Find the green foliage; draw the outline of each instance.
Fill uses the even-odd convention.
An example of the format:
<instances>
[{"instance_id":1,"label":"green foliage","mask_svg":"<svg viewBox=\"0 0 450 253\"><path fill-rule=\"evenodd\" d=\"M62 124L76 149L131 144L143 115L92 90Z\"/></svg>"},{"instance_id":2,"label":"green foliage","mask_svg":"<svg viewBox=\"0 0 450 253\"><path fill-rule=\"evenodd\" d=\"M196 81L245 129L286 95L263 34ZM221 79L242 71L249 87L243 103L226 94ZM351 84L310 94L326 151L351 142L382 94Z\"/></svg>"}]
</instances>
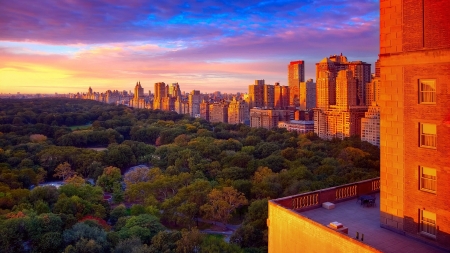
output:
<instances>
[{"instance_id":1,"label":"green foliage","mask_svg":"<svg viewBox=\"0 0 450 253\"><path fill-rule=\"evenodd\" d=\"M222 238L219 238L215 236L206 236L201 245L201 249L200 252L203 253L242 253L244 252L238 245L234 244L229 244L225 242Z\"/></svg>"},{"instance_id":2,"label":"green foliage","mask_svg":"<svg viewBox=\"0 0 450 253\"><path fill-rule=\"evenodd\" d=\"M211 238L204 239L198 230L193 229L200 217L226 221L234 210L227 209L226 201L220 201L221 191L233 187L245 199L250 201L251 205L237 210L245 220L230 240L245 248L246 252L266 252L266 198L276 198L353 182L379 176L379 148L355 137L325 141L313 134L301 135L281 129L272 130L220 123L211 123L175 113L110 105L88 100L52 99L6 100L0 103L0 218L0 228L4 235L0 239L1 252L23 252L27 244L37 252L151 252L159 251L194 252L211 252L240 252L239 246L227 244L221 239ZM68 184L59 188L35 186L42 182L54 180L57 166L66 162L71 165L72 172L83 178L92 178L99 186ZM89 215L111 221L115 228L105 236L103 228L97 226L79 227L77 221ZM122 177L120 171L137 164L147 165L149 169L124 177L126 188L122 189ZM167 234L159 221L158 216L167 224L190 229L181 231L181 238ZM113 203L119 205L110 212L110 204L103 199L103 191L112 192ZM133 205L130 211L121 205L126 199ZM106 173L108 167L115 168ZM105 148L93 150L92 147ZM153 237L155 246L151 246Z\"/></svg>"},{"instance_id":3,"label":"green foliage","mask_svg":"<svg viewBox=\"0 0 450 253\"><path fill-rule=\"evenodd\" d=\"M104 191L108 192L112 192L114 188L114 185L121 181L122 177L120 169L115 167L110 166L105 168L104 167L103 173L97 180L97 185L103 188Z\"/></svg>"}]
</instances>

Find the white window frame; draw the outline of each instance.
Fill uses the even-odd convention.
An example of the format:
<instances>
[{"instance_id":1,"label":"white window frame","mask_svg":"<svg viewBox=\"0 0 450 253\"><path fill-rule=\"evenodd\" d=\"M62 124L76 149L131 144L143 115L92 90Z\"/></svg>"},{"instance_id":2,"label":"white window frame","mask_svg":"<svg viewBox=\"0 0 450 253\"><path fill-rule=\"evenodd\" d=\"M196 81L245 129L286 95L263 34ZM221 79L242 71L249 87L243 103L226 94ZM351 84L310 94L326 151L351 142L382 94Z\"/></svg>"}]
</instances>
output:
<instances>
[{"instance_id":1,"label":"white window frame","mask_svg":"<svg viewBox=\"0 0 450 253\"><path fill-rule=\"evenodd\" d=\"M436 215L435 213L425 210L420 210L420 234L426 236L430 238L436 239L437 232L437 228Z\"/></svg>"},{"instance_id":2,"label":"white window frame","mask_svg":"<svg viewBox=\"0 0 450 253\"><path fill-rule=\"evenodd\" d=\"M419 145L420 147L436 149L437 147L437 126L436 124L426 123L420 123L419 141ZM434 134L429 131L434 128Z\"/></svg>"},{"instance_id":3,"label":"white window frame","mask_svg":"<svg viewBox=\"0 0 450 253\"><path fill-rule=\"evenodd\" d=\"M437 175L436 170L437 169L428 167L422 166L420 166L420 179L419 183L420 187L420 190L432 193L436 193L437 189Z\"/></svg>"},{"instance_id":4,"label":"white window frame","mask_svg":"<svg viewBox=\"0 0 450 253\"><path fill-rule=\"evenodd\" d=\"M436 104L436 80L432 79L423 79L421 80L419 79L418 89L419 93L419 104ZM428 87L432 87L429 90Z\"/></svg>"}]
</instances>

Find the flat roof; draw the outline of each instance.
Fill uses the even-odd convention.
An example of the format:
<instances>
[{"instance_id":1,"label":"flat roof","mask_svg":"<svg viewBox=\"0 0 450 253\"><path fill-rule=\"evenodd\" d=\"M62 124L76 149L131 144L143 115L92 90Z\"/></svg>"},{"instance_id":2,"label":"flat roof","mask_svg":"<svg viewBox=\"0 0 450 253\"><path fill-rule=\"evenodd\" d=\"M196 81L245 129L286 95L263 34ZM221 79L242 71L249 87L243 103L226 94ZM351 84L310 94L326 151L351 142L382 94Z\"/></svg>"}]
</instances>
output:
<instances>
[{"instance_id":1,"label":"flat roof","mask_svg":"<svg viewBox=\"0 0 450 253\"><path fill-rule=\"evenodd\" d=\"M443 253L448 251L442 250L415 239L380 227L379 193L371 194L376 197L376 205L373 207L366 207L361 205L356 199L352 199L335 204L335 208L330 210L320 207L305 211L297 210L292 210L301 215L325 226L336 221L343 224L343 226L348 227L348 237L356 238L356 232L359 232L359 238L364 233L364 239L363 243L368 245L383 252L402 253L418 252Z\"/></svg>"}]
</instances>

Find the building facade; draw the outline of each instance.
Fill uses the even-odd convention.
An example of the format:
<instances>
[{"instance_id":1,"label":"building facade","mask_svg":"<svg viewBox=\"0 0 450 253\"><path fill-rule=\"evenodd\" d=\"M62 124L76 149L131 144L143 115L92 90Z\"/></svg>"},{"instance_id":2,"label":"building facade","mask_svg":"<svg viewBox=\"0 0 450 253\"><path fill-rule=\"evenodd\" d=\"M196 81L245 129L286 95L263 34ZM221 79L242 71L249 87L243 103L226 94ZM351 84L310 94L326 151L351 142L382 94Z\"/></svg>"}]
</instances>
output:
<instances>
[{"instance_id":1,"label":"building facade","mask_svg":"<svg viewBox=\"0 0 450 253\"><path fill-rule=\"evenodd\" d=\"M300 104L300 93L299 88L300 82L305 82L305 62L301 60L297 61L293 61L289 63L288 68L288 80L289 94L290 98L289 101L289 105L292 106L298 107Z\"/></svg>"},{"instance_id":2,"label":"building facade","mask_svg":"<svg viewBox=\"0 0 450 253\"><path fill-rule=\"evenodd\" d=\"M442 0L422 0L418 1L405 0L401 1L381 1L380 36L380 65L381 83L379 104L381 109L380 136L381 164L381 198L380 202L381 216L381 226L401 232L434 245L450 250L450 209L448 204L450 173L450 28L450 1Z\"/></svg>"},{"instance_id":3,"label":"building facade","mask_svg":"<svg viewBox=\"0 0 450 253\"><path fill-rule=\"evenodd\" d=\"M309 132L314 132L314 121L304 121L296 120L292 120L290 121L283 121L278 123L278 128L284 128L288 130L289 131L295 131L301 134L305 134Z\"/></svg>"},{"instance_id":4,"label":"building facade","mask_svg":"<svg viewBox=\"0 0 450 253\"><path fill-rule=\"evenodd\" d=\"M299 109L302 111L308 111L314 109L316 106L316 83L314 83L312 79L309 79L305 82L300 82L299 89L299 96L300 102L299 100L300 105Z\"/></svg>"},{"instance_id":5,"label":"building facade","mask_svg":"<svg viewBox=\"0 0 450 253\"><path fill-rule=\"evenodd\" d=\"M276 127L278 127L278 123L281 121L289 121L290 119L290 111L286 110L261 109L254 108L250 109L250 126L253 127L260 127L268 129L272 129Z\"/></svg>"},{"instance_id":6,"label":"building facade","mask_svg":"<svg viewBox=\"0 0 450 253\"><path fill-rule=\"evenodd\" d=\"M229 104L228 109L228 123L231 124L238 124L242 123L243 124L247 123L248 125L249 117L249 109L248 104L246 101L242 100L237 100L234 96L232 100Z\"/></svg>"}]
</instances>

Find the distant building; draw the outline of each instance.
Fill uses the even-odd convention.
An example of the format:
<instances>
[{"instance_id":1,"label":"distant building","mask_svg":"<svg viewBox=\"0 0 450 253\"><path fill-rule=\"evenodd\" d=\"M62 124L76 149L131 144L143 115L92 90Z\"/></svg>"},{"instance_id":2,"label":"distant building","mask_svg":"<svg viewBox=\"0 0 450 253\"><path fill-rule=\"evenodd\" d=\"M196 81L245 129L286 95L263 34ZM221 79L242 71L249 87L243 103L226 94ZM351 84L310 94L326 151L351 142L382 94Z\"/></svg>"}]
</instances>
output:
<instances>
[{"instance_id":1,"label":"distant building","mask_svg":"<svg viewBox=\"0 0 450 253\"><path fill-rule=\"evenodd\" d=\"M243 124L248 122L249 120L249 109L248 104L246 101L242 100L237 100L234 96L233 99L229 104L228 111L228 123L231 124L237 124L241 123Z\"/></svg>"},{"instance_id":2,"label":"distant building","mask_svg":"<svg viewBox=\"0 0 450 253\"><path fill-rule=\"evenodd\" d=\"M189 109L189 113L191 117L199 117L200 115L200 105L202 101L202 96L199 90L194 90L189 93L188 98Z\"/></svg>"},{"instance_id":3,"label":"distant building","mask_svg":"<svg viewBox=\"0 0 450 253\"><path fill-rule=\"evenodd\" d=\"M220 101L222 102L217 102L210 104L209 105L209 121L212 122L219 122L228 123L228 111L229 103L225 101Z\"/></svg>"},{"instance_id":4,"label":"distant building","mask_svg":"<svg viewBox=\"0 0 450 253\"><path fill-rule=\"evenodd\" d=\"M309 79L305 82L300 82L299 89L299 109L302 111L306 111L314 109L316 106L316 83L314 83L312 79Z\"/></svg>"},{"instance_id":5,"label":"distant building","mask_svg":"<svg viewBox=\"0 0 450 253\"><path fill-rule=\"evenodd\" d=\"M380 108L376 103L375 101L371 106L369 106L368 110L365 114L365 117L361 119L361 139L362 141L366 141L370 143L379 147L380 145Z\"/></svg>"},{"instance_id":6,"label":"distant building","mask_svg":"<svg viewBox=\"0 0 450 253\"><path fill-rule=\"evenodd\" d=\"M265 84L264 80L255 80L255 84L253 85L249 85L249 108L259 107L260 108L264 107L264 90Z\"/></svg>"},{"instance_id":7,"label":"distant building","mask_svg":"<svg viewBox=\"0 0 450 253\"><path fill-rule=\"evenodd\" d=\"M250 110L250 126L253 127L262 127L268 129L272 129L276 127L278 127L278 123L281 121L289 121L290 119L290 112L287 110L281 110L265 109L253 108L251 109Z\"/></svg>"},{"instance_id":8,"label":"distant building","mask_svg":"<svg viewBox=\"0 0 450 253\"><path fill-rule=\"evenodd\" d=\"M209 107L209 103L207 101L203 100L200 105L200 118L204 119L208 121L209 121L210 114Z\"/></svg>"},{"instance_id":9,"label":"distant building","mask_svg":"<svg viewBox=\"0 0 450 253\"><path fill-rule=\"evenodd\" d=\"M287 86L281 86L280 83L276 82L274 86L274 109L280 110L285 110L289 104L289 87Z\"/></svg>"},{"instance_id":10,"label":"distant building","mask_svg":"<svg viewBox=\"0 0 450 253\"><path fill-rule=\"evenodd\" d=\"M278 128L285 128L289 131L295 131L301 134L304 134L310 132L314 132L314 121L306 121L292 120L290 121L283 121L278 123Z\"/></svg>"},{"instance_id":11,"label":"distant building","mask_svg":"<svg viewBox=\"0 0 450 253\"><path fill-rule=\"evenodd\" d=\"M289 63L288 68L288 80L289 94L290 98L289 101L289 105L292 106L296 107L300 106L300 82L305 82L305 63L302 59L298 61L293 61Z\"/></svg>"}]
</instances>

